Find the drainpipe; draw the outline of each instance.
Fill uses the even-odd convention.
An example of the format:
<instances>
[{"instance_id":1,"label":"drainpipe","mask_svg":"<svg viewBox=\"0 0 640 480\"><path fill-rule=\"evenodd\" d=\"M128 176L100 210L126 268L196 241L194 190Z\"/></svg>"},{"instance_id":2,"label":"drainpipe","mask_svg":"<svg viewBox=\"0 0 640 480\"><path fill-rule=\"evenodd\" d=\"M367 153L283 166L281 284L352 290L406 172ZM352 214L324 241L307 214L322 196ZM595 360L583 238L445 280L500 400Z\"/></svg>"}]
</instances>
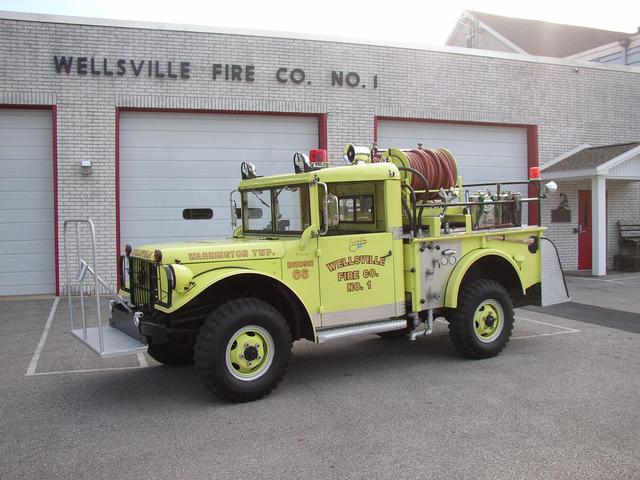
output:
<instances>
[{"instance_id":1,"label":"drainpipe","mask_svg":"<svg viewBox=\"0 0 640 480\"><path fill-rule=\"evenodd\" d=\"M627 65L628 59L628 48L630 43L630 39L629 38L625 38L624 40L619 41L620 46L621 44L622 50L622 56L621 60L623 65ZM639 29L640 31L640 26Z\"/></svg>"}]
</instances>

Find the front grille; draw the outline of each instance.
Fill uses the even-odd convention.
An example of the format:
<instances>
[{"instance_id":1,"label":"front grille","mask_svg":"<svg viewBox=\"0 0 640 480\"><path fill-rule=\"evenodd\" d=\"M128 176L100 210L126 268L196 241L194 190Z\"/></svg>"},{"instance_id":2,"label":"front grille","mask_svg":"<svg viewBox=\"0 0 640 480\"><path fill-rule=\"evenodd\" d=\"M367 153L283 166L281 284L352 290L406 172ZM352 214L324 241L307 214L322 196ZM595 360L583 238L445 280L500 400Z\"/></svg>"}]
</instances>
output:
<instances>
[{"instance_id":1,"label":"front grille","mask_svg":"<svg viewBox=\"0 0 640 480\"><path fill-rule=\"evenodd\" d=\"M175 275L170 265L160 265L151 261L138 258L121 256L119 266L119 276L121 289L128 292L133 305L144 311L151 311L154 305L170 308L172 304L172 290L175 284Z\"/></svg>"},{"instance_id":2,"label":"front grille","mask_svg":"<svg viewBox=\"0 0 640 480\"><path fill-rule=\"evenodd\" d=\"M143 310L151 310L156 301L157 269L156 264L153 262L133 257L129 257L129 278L130 292L132 303Z\"/></svg>"}]
</instances>

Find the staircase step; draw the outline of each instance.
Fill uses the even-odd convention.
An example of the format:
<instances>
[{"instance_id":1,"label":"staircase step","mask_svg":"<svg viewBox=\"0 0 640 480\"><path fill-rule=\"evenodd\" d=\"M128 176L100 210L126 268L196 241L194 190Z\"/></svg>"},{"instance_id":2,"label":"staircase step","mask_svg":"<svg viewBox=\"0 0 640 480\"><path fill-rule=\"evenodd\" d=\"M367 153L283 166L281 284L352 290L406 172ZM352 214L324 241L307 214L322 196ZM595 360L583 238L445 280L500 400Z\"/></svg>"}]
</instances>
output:
<instances>
[{"instance_id":1,"label":"staircase step","mask_svg":"<svg viewBox=\"0 0 640 480\"><path fill-rule=\"evenodd\" d=\"M87 338L85 339L83 333L83 328L71 330L71 334L93 350L102 358L109 358L134 354L147 351L147 345L146 345L116 329L111 327L106 326L102 328L104 350L100 350L98 327L86 328Z\"/></svg>"}]
</instances>

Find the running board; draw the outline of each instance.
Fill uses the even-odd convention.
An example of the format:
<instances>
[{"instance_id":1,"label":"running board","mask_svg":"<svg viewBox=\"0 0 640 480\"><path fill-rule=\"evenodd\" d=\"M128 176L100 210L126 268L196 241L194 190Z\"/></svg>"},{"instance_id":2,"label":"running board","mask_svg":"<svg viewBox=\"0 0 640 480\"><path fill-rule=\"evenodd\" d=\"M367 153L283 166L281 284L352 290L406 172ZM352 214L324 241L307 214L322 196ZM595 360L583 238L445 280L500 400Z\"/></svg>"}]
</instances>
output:
<instances>
[{"instance_id":1,"label":"running board","mask_svg":"<svg viewBox=\"0 0 640 480\"><path fill-rule=\"evenodd\" d=\"M322 343L328 340L364 334L378 333L402 329L407 327L407 319L389 319L387 320L380 320L371 322L318 329L316 332L317 343Z\"/></svg>"},{"instance_id":2,"label":"running board","mask_svg":"<svg viewBox=\"0 0 640 480\"><path fill-rule=\"evenodd\" d=\"M104 326L100 335L98 327L86 328L86 339L85 332L82 328L71 330L71 334L99 355L102 359L134 354L147 351L147 345L146 345L118 330L112 327Z\"/></svg>"}]
</instances>

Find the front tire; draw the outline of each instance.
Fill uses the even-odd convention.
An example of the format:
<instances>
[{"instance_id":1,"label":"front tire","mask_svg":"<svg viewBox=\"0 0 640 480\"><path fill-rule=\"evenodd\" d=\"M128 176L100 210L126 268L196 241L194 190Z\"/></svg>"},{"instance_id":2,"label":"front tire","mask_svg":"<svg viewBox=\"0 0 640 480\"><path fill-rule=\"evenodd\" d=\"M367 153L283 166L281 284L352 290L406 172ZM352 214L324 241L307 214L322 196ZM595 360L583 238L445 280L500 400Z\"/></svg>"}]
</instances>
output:
<instances>
[{"instance_id":1,"label":"front tire","mask_svg":"<svg viewBox=\"0 0 640 480\"><path fill-rule=\"evenodd\" d=\"M172 366L177 366L190 365L194 363L193 354L193 345L175 345L171 343L166 344L156 345L149 345L147 352L151 357L163 365Z\"/></svg>"},{"instance_id":2,"label":"front tire","mask_svg":"<svg viewBox=\"0 0 640 480\"><path fill-rule=\"evenodd\" d=\"M232 402L243 402L257 400L271 393L282 379L285 373L292 346L290 329L284 317L271 305L263 300L251 298L240 298L224 304L211 314L202 327L197 339L195 349L195 367L206 388L221 399Z\"/></svg>"},{"instance_id":3,"label":"front tire","mask_svg":"<svg viewBox=\"0 0 640 480\"><path fill-rule=\"evenodd\" d=\"M513 304L510 296L503 286L492 280L482 279L463 286L458 308L452 310L449 316L449 327L450 337L455 347L461 355L469 358L480 359L493 357L497 355L504 349L510 338L513 329L514 319Z\"/></svg>"}]
</instances>

